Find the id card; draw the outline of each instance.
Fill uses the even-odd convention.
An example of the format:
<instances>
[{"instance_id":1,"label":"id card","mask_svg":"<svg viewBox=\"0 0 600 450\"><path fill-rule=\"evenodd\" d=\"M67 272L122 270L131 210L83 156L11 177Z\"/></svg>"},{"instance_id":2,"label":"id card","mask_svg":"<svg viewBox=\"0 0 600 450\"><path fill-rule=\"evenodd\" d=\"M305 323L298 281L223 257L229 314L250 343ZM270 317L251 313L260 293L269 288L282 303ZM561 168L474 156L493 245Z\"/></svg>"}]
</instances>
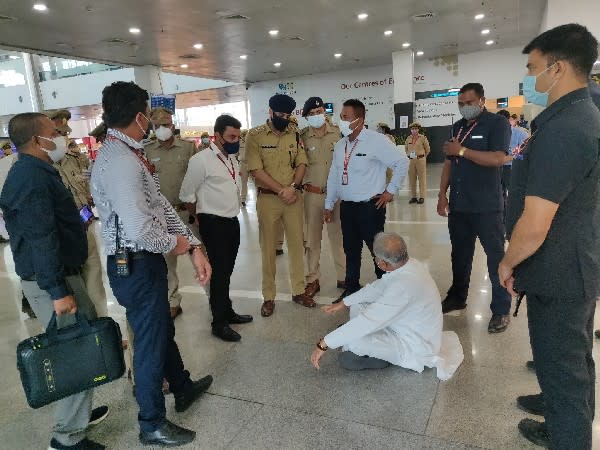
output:
<instances>
[{"instance_id":1,"label":"id card","mask_svg":"<svg viewBox=\"0 0 600 450\"><path fill-rule=\"evenodd\" d=\"M411 151L409 155L409 158L412 159L416 159L417 157L416 153L415 151Z\"/></svg>"},{"instance_id":2,"label":"id card","mask_svg":"<svg viewBox=\"0 0 600 450\"><path fill-rule=\"evenodd\" d=\"M348 185L348 173L346 172L345 171L342 175L342 185Z\"/></svg>"}]
</instances>

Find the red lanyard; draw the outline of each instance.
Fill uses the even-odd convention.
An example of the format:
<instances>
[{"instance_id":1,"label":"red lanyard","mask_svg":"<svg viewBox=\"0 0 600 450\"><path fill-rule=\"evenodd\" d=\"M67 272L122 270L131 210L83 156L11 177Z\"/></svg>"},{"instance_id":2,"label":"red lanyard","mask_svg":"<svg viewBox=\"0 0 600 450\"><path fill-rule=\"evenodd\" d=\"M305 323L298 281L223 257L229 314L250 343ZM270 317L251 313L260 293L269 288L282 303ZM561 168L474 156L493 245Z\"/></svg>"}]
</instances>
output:
<instances>
[{"instance_id":1,"label":"red lanyard","mask_svg":"<svg viewBox=\"0 0 600 450\"><path fill-rule=\"evenodd\" d=\"M471 133L476 126L477 126L478 122L476 121L466 133L462 139L463 140L460 139L463 129L462 125L456 137L460 144L464 144L463 143Z\"/></svg>"},{"instance_id":2,"label":"red lanyard","mask_svg":"<svg viewBox=\"0 0 600 450\"><path fill-rule=\"evenodd\" d=\"M356 139L352 147L350 152L348 153L347 149L347 145L348 143L346 141L345 152L343 167L343 171L346 176L348 173L348 168L350 160L356 147L358 143L358 139Z\"/></svg>"},{"instance_id":3,"label":"red lanyard","mask_svg":"<svg viewBox=\"0 0 600 450\"><path fill-rule=\"evenodd\" d=\"M224 160L222 159L220 154L217 154L218 159L224 164L229 174L232 178L235 183L236 179L236 174L234 164L232 160L230 160L231 164L231 170L229 170L229 168Z\"/></svg>"},{"instance_id":4,"label":"red lanyard","mask_svg":"<svg viewBox=\"0 0 600 450\"><path fill-rule=\"evenodd\" d=\"M143 165L144 165L151 175L154 175L156 171L156 166L146 159L145 153L142 149L138 149L133 147L122 140L114 136L110 135L106 137L106 140L116 140L121 142L130 148Z\"/></svg>"}]
</instances>

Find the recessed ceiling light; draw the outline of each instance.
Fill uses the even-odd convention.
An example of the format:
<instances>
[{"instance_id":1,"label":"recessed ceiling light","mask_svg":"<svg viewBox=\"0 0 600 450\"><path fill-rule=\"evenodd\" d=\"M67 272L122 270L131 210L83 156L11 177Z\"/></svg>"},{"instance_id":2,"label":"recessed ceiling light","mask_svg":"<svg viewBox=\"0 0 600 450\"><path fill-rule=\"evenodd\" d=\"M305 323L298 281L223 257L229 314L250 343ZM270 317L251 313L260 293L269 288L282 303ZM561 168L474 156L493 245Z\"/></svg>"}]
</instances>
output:
<instances>
[{"instance_id":1,"label":"recessed ceiling light","mask_svg":"<svg viewBox=\"0 0 600 450\"><path fill-rule=\"evenodd\" d=\"M496 42L493 40L488 40L487 42L486 40L486 45L492 45Z\"/></svg>"},{"instance_id":2,"label":"recessed ceiling light","mask_svg":"<svg viewBox=\"0 0 600 450\"><path fill-rule=\"evenodd\" d=\"M334 56L336 58L340 58L342 57L342 53L335 53Z\"/></svg>"},{"instance_id":3,"label":"recessed ceiling light","mask_svg":"<svg viewBox=\"0 0 600 450\"><path fill-rule=\"evenodd\" d=\"M197 49L201 49L203 48L203 44L199 43L197 43L193 45L193 48Z\"/></svg>"},{"instance_id":4,"label":"recessed ceiling light","mask_svg":"<svg viewBox=\"0 0 600 450\"><path fill-rule=\"evenodd\" d=\"M416 55L419 56L421 56L425 53L422 51L417 51Z\"/></svg>"},{"instance_id":5,"label":"recessed ceiling light","mask_svg":"<svg viewBox=\"0 0 600 450\"><path fill-rule=\"evenodd\" d=\"M359 20L364 20L368 18L368 14L366 13L361 13L357 15L357 16Z\"/></svg>"},{"instance_id":6,"label":"recessed ceiling light","mask_svg":"<svg viewBox=\"0 0 600 450\"><path fill-rule=\"evenodd\" d=\"M138 34L142 31L139 28L133 27L129 29L129 32L133 34Z\"/></svg>"},{"instance_id":7,"label":"recessed ceiling light","mask_svg":"<svg viewBox=\"0 0 600 450\"><path fill-rule=\"evenodd\" d=\"M13 60L15 60L19 59L19 57L15 55L10 55L9 58Z\"/></svg>"},{"instance_id":8,"label":"recessed ceiling light","mask_svg":"<svg viewBox=\"0 0 600 450\"><path fill-rule=\"evenodd\" d=\"M273 65L276 67L279 67L283 64L280 62L275 62Z\"/></svg>"},{"instance_id":9,"label":"recessed ceiling light","mask_svg":"<svg viewBox=\"0 0 600 450\"><path fill-rule=\"evenodd\" d=\"M410 45L410 43L408 42L406 42L402 44L403 49L404 48L408 48Z\"/></svg>"},{"instance_id":10,"label":"recessed ceiling light","mask_svg":"<svg viewBox=\"0 0 600 450\"><path fill-rule=\"evenodd\" d=\"M39 4L34 4L33 7L34 10L42 12L47 10L48 9L46 5L41 3L37 3Z\"/></svg>"},{"instance_id":11,"label":"recessed ceiling light","mask_svg":"<svg viewBox=\"0 0 600 450\"><path fill-rule=\"evenodd\" d=\"M485 16L483 13L480 13L474 16L475 20L481 20L486 17Z\"/></svg>"},{"instance_id":12,"label":"recessed ceiling light","mask_svg":"<svg viewBox=\"0 0 600 450\"><path fill-rule=\"evenodd\" d=\"M279 34L279 30L274 29L269 31L269 35L273 36L277 36Z\"/></svg>"},{"instance_id":13,"label":"recessed ceiling light","mask_svg":"<svg viewBox=\"0 0 600 450\"><path fill-rule=\"evenodd\" d=\"M185 69L189 67L188 64L181 64L180 67L181 68Z\"/></svg>"},{"instance_id":14,"label":"recessed ceiling light","mask_svg":"<svg viewBox=\"0 0 600 450\"><path fill-rule=\"evenodd\" d=\"M486 35L490 33L490 30L488 29L483 29L481 32L481 34Z\"/></svg>"},{"instance_id":15,"label":"recessed ceiling light","mask_svg":"<svg viewBox=\"0 0 600 450\"><path fill-rule=\"evenodd\" d=\"M249 57L246 55L240 55L240 59L245 60Z\"/></svg>"},{"instance_id":16,"label":"recessed ceiling light","mask_svg":"<svg viewBox=\"0 0 600 450\"><path fill-rule=\"evenodd\" d=\"M384 35L387 36L389 36L393 34L393 31L391 30L386 30L385 32L384 30Z\"/></svg>"}]
</instances>

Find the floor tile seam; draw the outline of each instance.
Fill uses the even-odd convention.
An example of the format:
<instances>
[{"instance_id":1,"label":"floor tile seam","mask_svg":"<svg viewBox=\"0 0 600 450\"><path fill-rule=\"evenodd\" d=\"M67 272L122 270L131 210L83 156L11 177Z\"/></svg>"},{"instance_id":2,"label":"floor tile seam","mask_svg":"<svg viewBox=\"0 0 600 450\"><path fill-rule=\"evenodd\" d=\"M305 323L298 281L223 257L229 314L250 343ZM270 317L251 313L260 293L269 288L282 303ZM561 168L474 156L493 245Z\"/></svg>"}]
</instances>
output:
<instances>
[{"instance_id":1,"label":"floor tile seam","mask_svg":"<svg viewBox=\"0 0 600 450\"><path fill-rule=\"evenodd\" d=\"M225 398L243 402L260 406L256 412L252 415L246 419L241 421L242 422L237 432L229 439L225 443L222 447L224 449L232 448L231 444L236 441L239 436L248 429L249 426L255 421L257 414L261 412L265 408L266 404L262 403L244 399L217 394L207 393L210 395L217 397Z\"/></svg>"},{"instance_id":2,"label":"floor tile seam","mask_svg":"<svg viewBox=\"0 0 600 450\"><path fill-rule=\"evenodd\" d=\"M432 413L436 403L439 391L440 384L439 379L436 384L436 389L435 393L427 419L425 426L425 433L427 433L427 429L429 425Z\"/></svg>"}]
</instances>

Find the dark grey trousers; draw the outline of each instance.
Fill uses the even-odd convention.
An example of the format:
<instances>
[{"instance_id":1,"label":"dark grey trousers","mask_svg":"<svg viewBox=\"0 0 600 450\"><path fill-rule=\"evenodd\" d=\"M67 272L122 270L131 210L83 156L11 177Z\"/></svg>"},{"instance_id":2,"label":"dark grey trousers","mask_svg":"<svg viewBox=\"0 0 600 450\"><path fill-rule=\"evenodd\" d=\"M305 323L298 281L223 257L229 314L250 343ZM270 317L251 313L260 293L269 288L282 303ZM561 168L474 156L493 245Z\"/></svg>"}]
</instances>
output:
<instances>
[{"instance_id":1,"label":"dark grey trousers","mask_svg":"<svg viewBox=\"0 0 600 450\"><path fill-rule=\"evenodd\" d=\"M594 418L595 402L595 365L592 357L593 337L593 323L596 304L596 299L542 297L527 293L527 298L530 339L537 376L545 402L545 420L551 440L551 448L584 450L592 448L592 422Z\"/></svg>"}]
</instances>

